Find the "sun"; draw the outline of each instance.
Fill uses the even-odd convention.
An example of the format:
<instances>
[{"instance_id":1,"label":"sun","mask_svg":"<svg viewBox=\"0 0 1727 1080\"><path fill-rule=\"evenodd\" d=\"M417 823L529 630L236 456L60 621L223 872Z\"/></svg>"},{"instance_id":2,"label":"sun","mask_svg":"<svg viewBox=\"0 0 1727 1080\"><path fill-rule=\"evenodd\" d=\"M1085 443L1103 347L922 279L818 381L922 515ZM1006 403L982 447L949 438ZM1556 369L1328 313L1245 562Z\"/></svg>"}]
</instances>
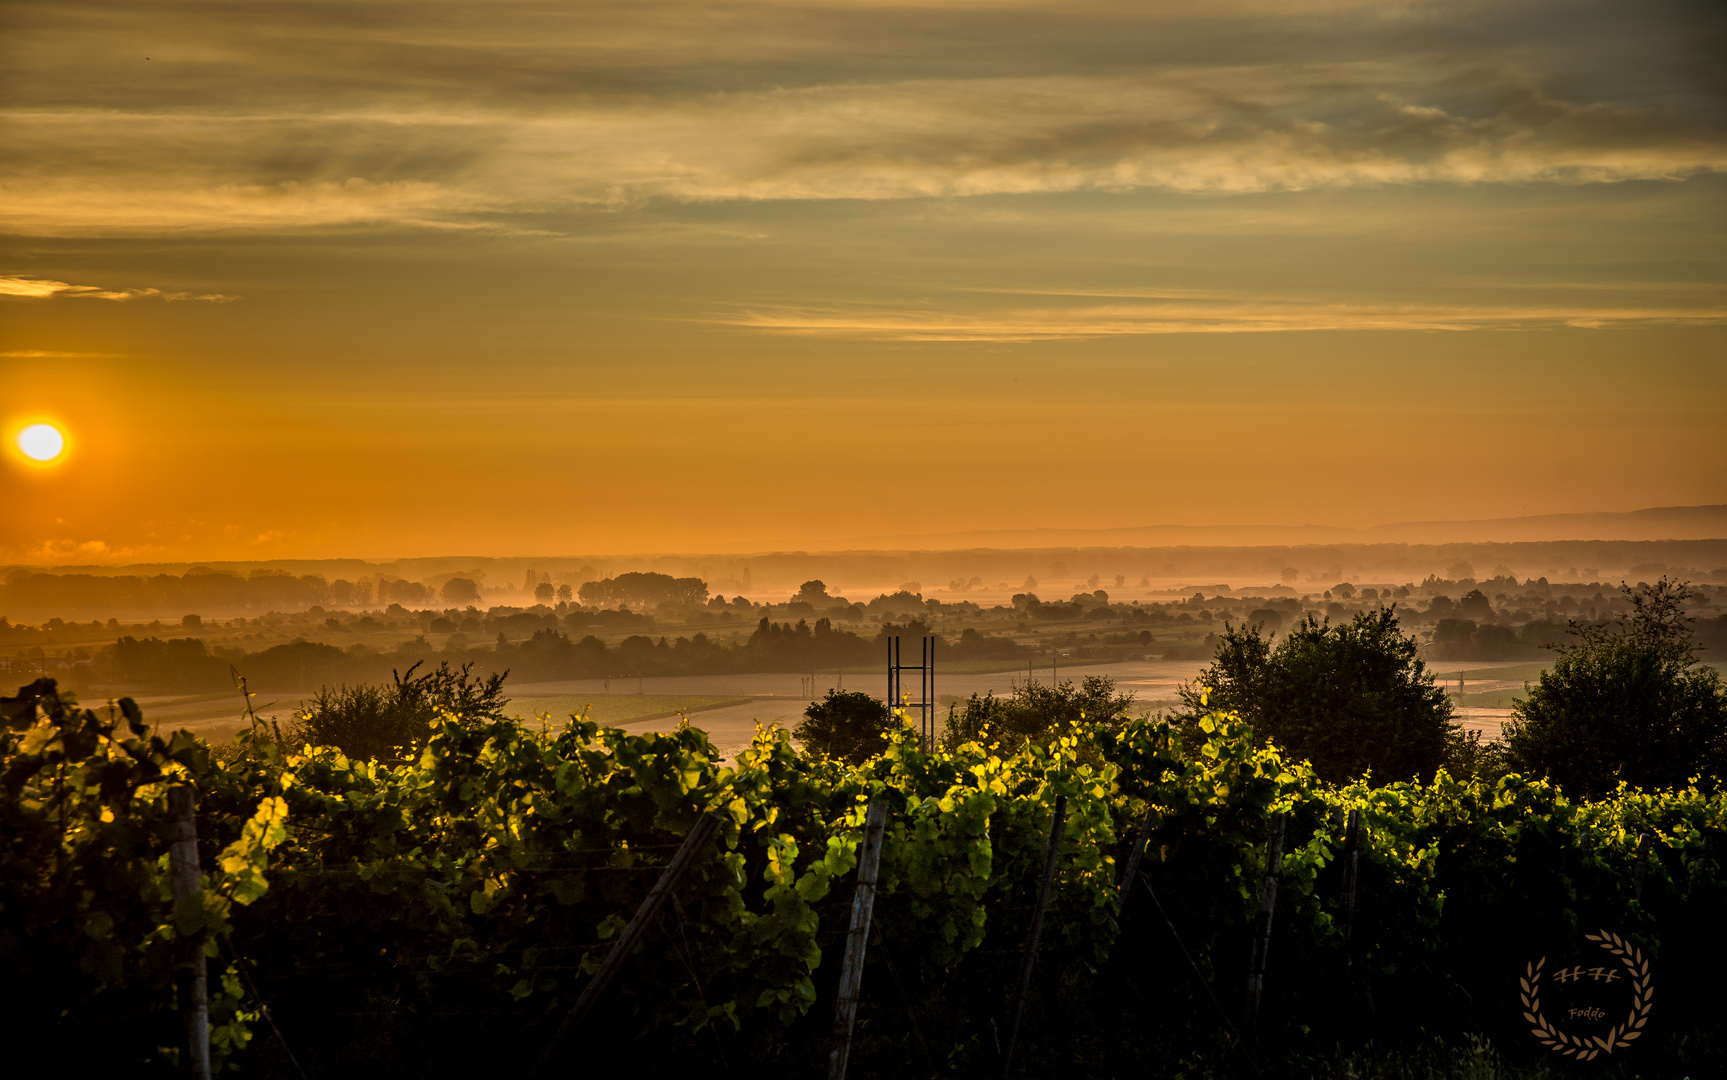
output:
<instances>
[{"instance_id":1,"label":"sun","mask_svg":"<svg viewBox=\"0 0 1727 1080\"><path fill-rule=\"evenodd\" d=\"M45 423L37 423L26 427L19 432L16 441L18 447L23 454L34 461L45 463L53 461L61 455L65 446L65 440L61 431L53 425Z\"/></svg>"}]
</instances>

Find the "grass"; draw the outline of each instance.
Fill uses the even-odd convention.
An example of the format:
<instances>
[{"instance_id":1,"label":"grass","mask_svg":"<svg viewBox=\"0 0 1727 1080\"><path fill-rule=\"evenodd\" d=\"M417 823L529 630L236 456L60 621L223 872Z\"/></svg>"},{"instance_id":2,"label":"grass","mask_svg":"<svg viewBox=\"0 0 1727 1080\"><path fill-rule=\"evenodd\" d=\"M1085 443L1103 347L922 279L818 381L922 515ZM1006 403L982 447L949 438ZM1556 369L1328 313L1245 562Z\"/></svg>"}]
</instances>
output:
<instances>
[{"instance_id":1,"label":"grass","mask_svg":"<svg viewBox=\"0 0 1727 1080\"><path fill-rule=\"evenodd\" d=\"M1520 688L1451 695L1451 699L1458 707L1483 708L1512 708L1514 698L1526 698L1526 692Z\"/></svg>"},{"instance_id":2,"label":"grass","mask_svg":"<svg viewBox=\"0 0 1727 1080\"><path fill-rule=\"evenodd\" d=\"M961 674L986 674L1000 672L1025 672L1028 667L1026 660L991 659L964 661L948 661L937 655L937 670L938 678L942 673ZM1057 670L1077 666L1094 666L1119 662L1113 659L1083 660L1062 657ZM1030 666L1033 671L1047 676L1051 666L1049 657L1045 655L1033 659Z\"/></svg>"},{"instance_id":3,"label":"grass","mask_svg":"<svg viewBox=\"0 0 1727 1080\"><path fill-rule=\"evenodd\" d=\"M510 712L520 719L531 720L548 713L556 723L574 713L586 712L588 719L605 726L614 726L675 716L680 712L687 714L746 703L753 698L679 695L598 694L594 695L566 695L516 698L510 702Z\"/></svg>"},{"instance_id":4,"label":"grass","mask_svg":"<svg viewBox=\"0 0 1727 1080\"><path fill-rule=\"evenodd\" d=\"M1460 677L1466 681L1498 681L1533 682L1539 677L1540 673L1551 666L1551 662L1543 660L1503 666L1478 668L1440 673L1439 678L1442 683L1448 679L1454 682Z\"/></svg>"},{"instance_id":5,"label":"grass","mask_svg":"<svg viewBox=\"0 0 1727 1080\"><path fill-rule=\"evenodd\" d=\"M1552 1061L1540 1060L1524 1066L1507 1062L1486 1039L1470 1037L1460 1044L1449 1046L1439 1042L1417 1050L1397 1053L1377 1053L1370 1049L1345 1055L1335 1066L1320 1065L1308 1075L1366 1080L1549 1080L1560 1075Z\"/></svg>"}]
</instances>

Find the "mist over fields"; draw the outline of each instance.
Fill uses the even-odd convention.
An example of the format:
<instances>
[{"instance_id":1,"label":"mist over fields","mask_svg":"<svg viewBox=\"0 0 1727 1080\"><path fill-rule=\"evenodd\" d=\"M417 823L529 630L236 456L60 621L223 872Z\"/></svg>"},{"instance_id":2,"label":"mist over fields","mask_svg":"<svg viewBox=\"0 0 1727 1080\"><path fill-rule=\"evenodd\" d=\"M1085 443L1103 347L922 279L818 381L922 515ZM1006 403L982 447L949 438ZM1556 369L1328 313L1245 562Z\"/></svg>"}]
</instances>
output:
<instances>
[{"instance_id":1,"label":"mist over fields","mask_svg":"<svg viewBox=\"0 0 1727 1080\"><path fill-rule=\"evenodd\" d=\"M510 672L510 687L524 692L519 713L570 711L604 698L599 715L621 721L723 706L734 721L790 720L822 687L879 682L888 637L940 639L938 664L953 690L1005 689L1017 678L1058 678L1061 667L1108 665L1153 707L1203 664L1227 625L1256 624L1276 636L1308 616L1340 623L1358 612L1391 605L1436 668L1475 673L1458 683L1459 706L1485 706L1488 720L1501 719L1512 689L1548 659L1570 624L1607 621L1628 610L1619 586L1669 577L1694 583L1692 615L1705 662L1727 658L1727 540L1556 540L1552 541L856 551L696 555L288 561L123 567L10 568L0 580L0 663L13 683L48 674L92 700L133 694L171 707L165 714L224 735L237 716L236 672L285 711L324 686L383 682L415 665L471 665L476 673Z\"/></svg>"}]
</instances>

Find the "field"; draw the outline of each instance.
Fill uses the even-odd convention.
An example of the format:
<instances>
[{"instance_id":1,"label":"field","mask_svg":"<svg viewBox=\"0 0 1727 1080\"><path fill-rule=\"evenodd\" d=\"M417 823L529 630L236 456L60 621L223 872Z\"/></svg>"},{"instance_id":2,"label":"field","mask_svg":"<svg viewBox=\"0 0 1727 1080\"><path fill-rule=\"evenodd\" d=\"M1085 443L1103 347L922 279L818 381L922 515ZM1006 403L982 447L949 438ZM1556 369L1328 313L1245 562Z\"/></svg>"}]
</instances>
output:
<instances>
[{"instance_id":1,"label":"field","mask_svg":"<svg viewBox=\"0 0 1727 1080\"><path fill-rule=\"evenodd\" d=\"M511 714L526 721L539 721L543 716L560 726L573 714L581 714L593 722L608 726L632 726L654 720L672 720L681 716L692 718L701 713L725 707L747 704L751 699L743 697L708 697L677 695L641 695L621 694L595 697L566 695L540 696L516 696L510 704Z\"/></svg>"}]
</instances>

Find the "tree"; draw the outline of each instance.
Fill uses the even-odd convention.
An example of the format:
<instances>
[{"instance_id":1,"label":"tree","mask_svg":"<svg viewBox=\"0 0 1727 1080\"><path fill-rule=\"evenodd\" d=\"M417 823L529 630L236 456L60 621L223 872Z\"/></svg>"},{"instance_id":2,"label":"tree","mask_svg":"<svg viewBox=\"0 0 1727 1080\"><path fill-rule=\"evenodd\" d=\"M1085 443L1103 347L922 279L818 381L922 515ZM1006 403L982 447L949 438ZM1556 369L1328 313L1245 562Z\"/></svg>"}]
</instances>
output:
<instances>
[{"instance_id":1,"label":"tree","mask_svg":"<svg viewBox=\"0 0 1727 1080\"><path fill-rule=\"evenodd\" d=\"M609 606L624 603L652 606L668 603L686 607L698 606L706 602L708 595L707 583L696 577L678 578L655 572L628 572L615 577L584 583L576 592L583 602L592 605Z\"/></svg>"},{"instance_id":2,"label":"tree","mask_svg":"<svg viewBox=\"0 0 1727 1080\"><path fill-rule=\"evenodd\" d=\"M1417 642L1401 630L1393 608L1359 612L1351 622L1334 626L1310 616L1293 626L1274 649L1258 625L1226 626L1209 668L1179 692L1183 707L1175 719L1188 727L1210 710L1234 711L1247 721L1260 741L1273 741L1296 758L1310 761L1321 778L1341 784L1370 772L1381 782L1431 778L1451 753L1468 743L1453 719L1451 705L1418 655Z\"/></svg>"},{"instance_id":3,"label":"tree","mask_svg":"<svg viewBox=\"0 0 1727 1080\"><path fill-rule=\"evenodd\" d=\"M556 596L558 600L566 603L572 600L574 594L572 588L568 583L557 585Z\"/></svg>"},{"instance_id":4,"label":"tree","mask_svg":"<svg viewBox=\"0 0 1727 1080\"><path fill-rule=\"evenodd\" d=\"M541 582L535 586L534 596L537 603L550 604L554 599L556 591L549 582Z\"/></svg>"},{"instance_id":5,"label":"tree","mask_svg":"<svg viewBox=\"0 0 1727 1080\"><path fill-rule=\"evenodd\" d=\"M1112 723L1125 718L1135 699L1132 692L1117 694L1114 681L1104 676L1087 676L1078 688L1070 680L1055 686L1034 683L1018 686L1007 699L973 694L963 708L949 711L942 742L949 748L987 737L1001 742L1005 748L1016 748L1030 741L1041 741L1080 721Z\"/></svg>"},{"instance_id":6,"label":"tree","mask_svg":"<svg viewBox=\"0 0 1727 1080\"><path fill-rule=\"evenodd\" d=\"M423 603L431 597L432 593L431 589L423 583L395 579L387 580L380 578L378 603ZM479 598L475 587L475 599Z\"/></svg>"},{"instance_id":7,"label":"tree","mask_svg":"<svg viewBox=\"0 0 1727 1080\"><path fill-rule=\"evenodd\" d=\"M1479 621L1491 618L1493 614L1491 602L1484 592L1475 588L1464 595L1457 608L1460 617L1473 620Z\"/></svg>"},{"instance_id":8,"label":"tree","mask_svg":"<svg viewBox=\"0 0 1727 1080\"><path fill-rule=\"evenodd\" d=\"M1568 632L1576 640L1552 646L1558 654L1551 669L1544 671L1524 699L1513 701L1513 715L1503 734L1510 768L1550 778L1576 798L1610 793L1621 781L1640 788L1680 787L1696 776L1713 788L1727 772L1727 691L1718 672L1697 662L1684 602L1693 595L1687 584L1662 579L1654 586L1623 587L1631 602L1631 616L1611 624L1570 624Z\"/></svg>"},{"instance_id":9,"label":"tree","mask_svg":"<svg viewBox=\"0 0 1727 1080\"><path fill-rule=\"evenodd\" d=\"M453 605L477 603L481 598L477 583L470 578L454 577L446 582L441 590L441 595L446 602Z\"/></svg>"},{"instance_id":10,"label":"tree","mask_svg":"<svg viewBox=\"0 0 1727 1080\"><path fill-rule=\"evenodd\" d=\"M853 763L861 763L881 751L883 738L896 724L887 705L867 694L853 691L829 690L822 701L812 702L805 712L805 717L791 733L808 751Z\"/></svg>"}]
</instances>

